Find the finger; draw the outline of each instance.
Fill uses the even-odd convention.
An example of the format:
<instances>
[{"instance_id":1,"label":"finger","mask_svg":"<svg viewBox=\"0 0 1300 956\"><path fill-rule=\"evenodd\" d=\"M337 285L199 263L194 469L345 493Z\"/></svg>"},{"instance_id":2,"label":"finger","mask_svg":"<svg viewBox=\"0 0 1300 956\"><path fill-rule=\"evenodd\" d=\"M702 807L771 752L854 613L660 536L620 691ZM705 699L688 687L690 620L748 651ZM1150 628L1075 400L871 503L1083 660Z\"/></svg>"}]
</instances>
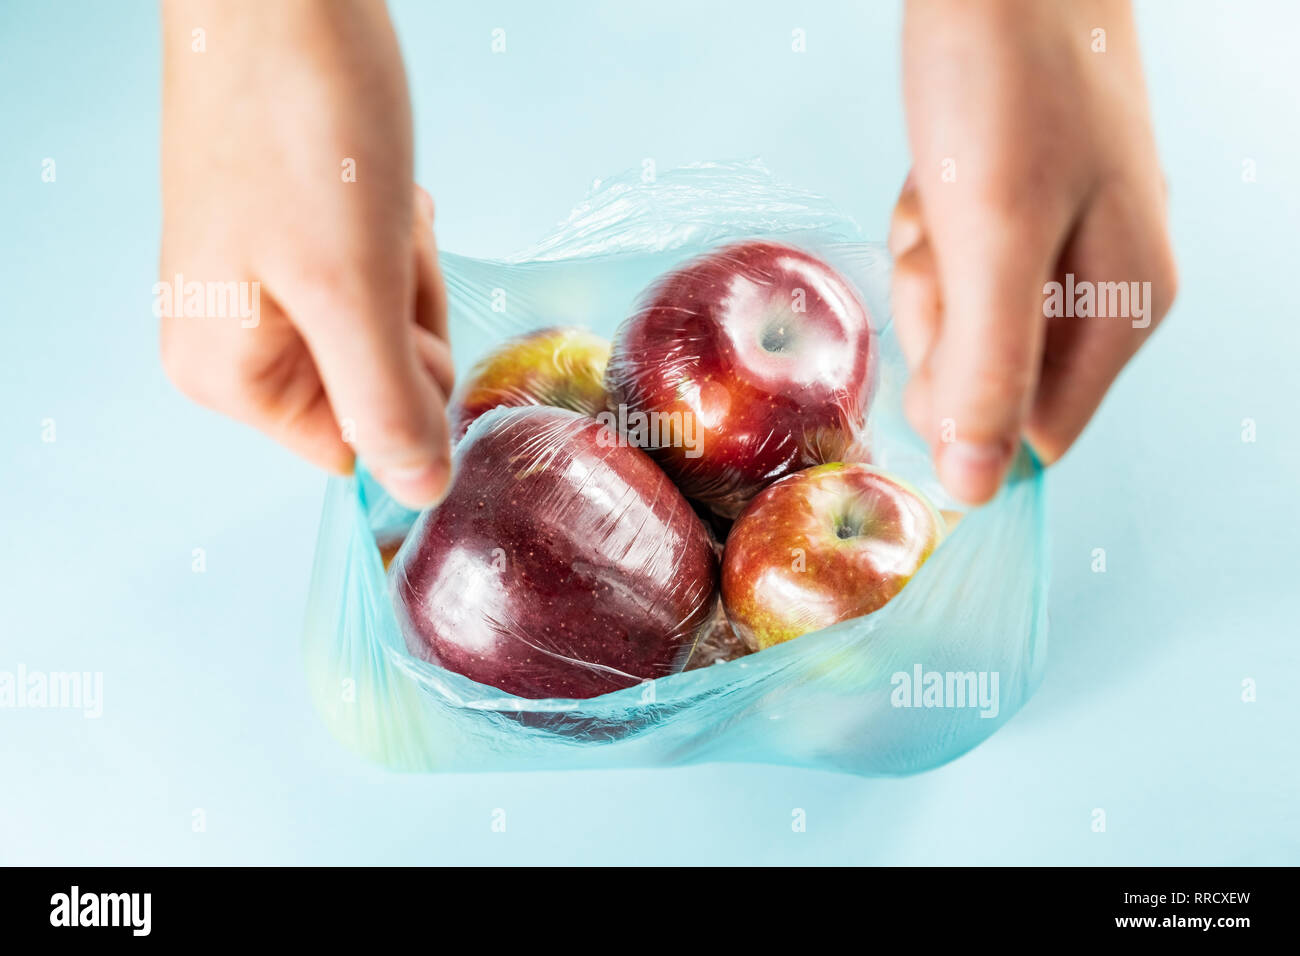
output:
<instances>
[{"instance_id":1,"label":"finger","mask_svg":"<svg viewBox=\"0 0 1300 956\"><path fill-rule=\"evenodd\" d=\"M905 180L892 214L887 246L891 255L896 258L902 256L923 238L924 231L919 194L916 188L913 174L910 171Z\"/></svg>"},{"instance_id":2,"label":"finger","mask_svg":"<svg viewBox=\"0 0 1300 956\"><path fill-rule=\"evenodd\" d=\"M1065 228L1052 221L1034 221L1031 215L1001 215L964 195L953 195L937 209L930 224L943 311L937 338L926 359L928 374L908 386L927 394L910 402L913 407L924 407L929 417L925 433L935 446L936 468L943 485L957 498L975 505L989 500L1000 485L1011 462L1038 377L1043 338L1042 287L1060 244L1054 233Z\"/></svg>"},{"instance_id":3,"label":"finger","mask_svg":"<svg viewBox=\"0 0 1300 956\"><path fill-rule=\"evenodd\" d=\"M1041 379L1025 428L1026 438L1045 464L1058 460L1081 434L1116 377L1163 318L1175 296L1177 280L1172 253L1164 223L1163 204L1143 204L1134 192L1117 186L1103 190L1089 206L1063 254L1058 278L1063 297L1067 272L1072 278L1068 288L1092 292L1093 302L1080 309L1077 296L1068 314L1048 318Z\"/></svg>"},{"instance_id":4,"label":"finger","mask_svg":"<svg viewBox=\"0 0 1300 956\"><path fill-rule=\"evenodd\" d=\"M910 372L914 373L924 364L939 334L941 311L938 278L932 249L928 241L922 238L894 260L891 287L891 303L898 340Z\"/></svg>"},{"instance_id":5,"label":"finger","mask_svg":"<svg viewBox=\"0 0 1300 956\"><path fill-rule=\"evenodd\" d=\"M426 507L439 500L450 478L450 447L443 394L427 368L415 340L413 276L407 271L390 276L372 277L366 285L342 285L302 303L298 308L314 310L314 317L303 329L332 407L362 461L393 497L412 508Z\"/></svg>"},{"instance_id":6,"label":"finger","mask_svg":"<svg viewBox=\"0 0 1300 956\"><path fill-rule=\"evenodd\" d=\"M309 462L331 473L345 475L353 471L355 460L354 452L344 440L333 409L313 367L307 375L316 380L315 392L304 402L286 405L275 413L266 415L249 422L276 441Z\"/></svg>"},{"instance_id":7,"label":"finger","mask_svg":"<svg viewBox=\"0 0 1300 956\"><path fill-rule=\"evenodd\" d=\"M350 473L355 456L342 437L308 348L273 296L263 287L257 294L258 321L252 326L240 323L164 317L161 324L162 359L167 374L183 393L204 405L254 427L309 462L333 473Z\"/></svg>"},{"instance_id":8,"label":"finger","mask_svg":"<svg viewBox=\"0 0 1300 956\"><path fill-rule=\"evenodd\" d=\"M449 341L448 328L448 303L445 282L437 258L436 242L433 230L435 208L433 200L427 191L417 185L413 236L416 256L416 322L442 340Z\"/></svg>"},{"instance_id":9,"label":"finger","mask_svg":"<svg viewBox=\"0 0 1300 956\"><path fill-rule=\"evenodd\" d=\"M444 397L450 396L455 382L455 371L450 349L446 341L434 335L426 329L418 327L414 331L414 339L417 351L425 368L432 376Z\"/></svg>"},{"instance_id":10,"label":"finger","mask_svg":"<svg viewBox=\"0 0 1300 956\"><path fill-rule=\"evenodd\" d=\"M1051 273L1086 184L1062 138L1028 125L1025 116L1056 117L1061 105L1034 83L1046 65L1015 56L989 58L980 53L980 41L1000 42L1003 50L1011 14L956 16L966 8L955 4L952 10L909 4L904 21L904 91L916 186L937 271L942 312L938 337L923 367L928 371L909 382L908 408L926 416L921 433L934 444L937 474L952 496L976 505L995 494L1012 460L1037 380L1043 340L1042 286ZM1040 13L1030 4L1015 16Z\"/></svg>"},{"instance_id":11,"label":"finger","mask_svg":"<svg viewBox=\"0 0 1300 956\"><path fill-rule=\"evenodd\" d=\"M249 423L311 463L336 474L349 474L354 466L355 454L344 439L308 346L274 297L263 288L259 297L259 324L237 341L239 353L232 364L235 372L232 380L241 383L230 414Z\"/></svg>"}]
</instances>

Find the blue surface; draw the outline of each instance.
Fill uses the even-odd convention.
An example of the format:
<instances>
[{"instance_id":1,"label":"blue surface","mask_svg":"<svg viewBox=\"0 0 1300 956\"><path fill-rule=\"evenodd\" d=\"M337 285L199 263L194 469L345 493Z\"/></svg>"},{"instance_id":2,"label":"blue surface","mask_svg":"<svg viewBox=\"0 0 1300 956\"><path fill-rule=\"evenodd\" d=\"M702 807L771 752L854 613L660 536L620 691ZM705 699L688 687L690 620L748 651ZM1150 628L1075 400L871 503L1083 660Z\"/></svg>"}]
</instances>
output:
<instances>
[{"instance_id":1,"label":"blue surface","mask_svg":"<svg viewBox=\"0 0 1300 956\"><path fill-rule=\"evenodd\" d=\"M158 367L151 295L157 256L157 30L154 4L7 3L0 7L0 287L4 545L0 565L0 669L103 671L103 717L87 721L77 711L0 709L0 863L468 862L1300 863L1300 717L1295 492L1300 483L1294 247L1300 212L1300 86L1293 46L1300 13L1286 3L1143 5L1139 17L1183 280L1173 316L1122 378L1082 441L1050 477L1054 566L1048 676L1036 699L988 744L938 771L895 782L763 767L428 777L391 775L362 764L335 745L309 707L298 640L324 479L256 435L174 395ZM437 196L442 246L471 255L506 254L540 237L597 178L653 157L661 169L695 159L761 155L780 177L828 194L880 235L907 162L898 92L898 11L894 5L761 3L564 6L564 17L521 2L447 12L412 2L395 8L417 107L419 177ZM490 53L490 30L507 28L508 53ZM808 53L790 53L792 28L807 30ZM40 181L44 158L57 160L57 182ZM1096 547L1106 548L1107 573L1090 571ZM193 548L206 549L207 572L191 571ZM1256 161L1258 182L1242 182L1242 160ZM1257 682L1257 702L1241 701L1246 678ZM1256 422L1257 441L1241 441L1245 418ZM791 830L794 810L806 811L806 833ZM1106 811L1106 832L1093 832L1094 808ZM56 441L41 441L44 420L54 419Z\"/></svg>"}]
</instances>

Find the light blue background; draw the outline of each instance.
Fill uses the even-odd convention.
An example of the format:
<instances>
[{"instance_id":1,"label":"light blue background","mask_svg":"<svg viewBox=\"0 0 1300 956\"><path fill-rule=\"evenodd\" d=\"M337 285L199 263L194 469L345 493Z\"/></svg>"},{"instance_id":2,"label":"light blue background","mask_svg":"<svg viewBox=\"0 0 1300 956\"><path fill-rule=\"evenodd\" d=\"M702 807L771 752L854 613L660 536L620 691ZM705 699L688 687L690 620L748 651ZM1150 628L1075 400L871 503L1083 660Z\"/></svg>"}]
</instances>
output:
<instances>
[{"instance_id":1,"label":"light blue background","mask_svg":"<svg viewBox=\"0 0 1300 956\"><path fill-rule=\"evenodd\" d=\"M1294 45L1300 19L1294 3L1149 3L1140 8L1141 32L1184 282L1172 318L1122 378L1081 443L1050 476L1054 569L1048 677L1036 698L998 736L952 765L912 779L871 781L819 772L724 765L649 772L403 777L366 766L335 745L309 707L300 652L300 628L324 479L252 432L183 401L158 368L150 292L156 270L158 45L154 4L4 2L0 7L0 420L4 459L0 576L0 669L104 671L104 716L96 722L74 712L0 710L0 863L503 862L1300 863L1300 670L1295 493L1299 484L1295 262L1300 205L1300 85ZM543 235L595 179L654 158L660 169L698 159L762 156L781 178L827 193L880 237L907 160L899 98L899 10L895 3L697 2L397 4L395 12L414 93L420 178L437 196L442 247L471 255L507 254ZM507 29L508 53L490 53L490 30ZM791 53L792 28L807 30L808 53ZM207 573L191 573L191 550L207 549ZM1258 703L1241 702L1243 678L1258 682ZM1108 572L1090 572L1095 547L1107 549ZM57 160L57 182L40 181L43 158ZM493 809L507 810L507 832L490 831ZM807 832L791 832L792 809L807 811ZM57 441L41 442L42 420L56 420ZM1092 832L1094 807L1107 812L1107 832ZM1257 422L1258 441L1242 442L1244 418ZM1242 182L1244 159L1256 161L1258 182ZM194 809L205 811L207 832L191 832Z\"/></svg>"}]
</instances>

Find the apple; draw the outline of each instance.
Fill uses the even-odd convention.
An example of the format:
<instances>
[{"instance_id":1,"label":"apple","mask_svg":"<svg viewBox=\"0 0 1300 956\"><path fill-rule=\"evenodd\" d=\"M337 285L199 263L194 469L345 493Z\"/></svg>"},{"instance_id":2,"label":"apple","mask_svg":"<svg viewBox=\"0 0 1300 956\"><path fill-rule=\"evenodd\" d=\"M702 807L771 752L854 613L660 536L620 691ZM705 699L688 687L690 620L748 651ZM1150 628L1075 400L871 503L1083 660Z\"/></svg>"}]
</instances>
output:
<instances>
[{"instance_id":1,"label":"apple","mask_svg":"<svg viewBox=\"0 0 1300 956\"><path fill-rule=\"evenodd\" d=\"M955 510L945 509L941 509L940 513L944 520L945 526L946 534L951 534L964 516L964 512Z\"/></svg>"},{"instance_id":2,"label":"apple","mask_svg":"<svg viewBox=\"0 0 1300 956\"><path fill-rule=\"evenodd\" d=\"M385 571L387 571L399 550L404 539L403 535L395 534L377 538L376 542Z\"/></svg>"},{"instance_id":3,"label":"apple","mask_svg":"<svg viewBox=\"0 0 1300 956\"><path fill-rule=\"evenodd\" d=\"M416 657L518 696L530 698L588 698L682 670L717 601L717 563L707 530L680 492L644 452L625 445L602 423L573 411L533 406L493 410L477 420L456 449L452 482L444 501L420 516L389 571L390 588L407 646Z\"/></svg>"},{"instance_id":4,"label":"apple","mask_svg":"<svg viewBox=\"0 0 1300 956\"><path fill-rule=\"evenodd\" d=\"M475 364L452 392L448 410L453 442L460 440L475 419L495 407L537 405L560 407L594 416L606 408L607 400L603 380L611 346L606 339L579 328L558 326L539 329L507 340Z\"/></svg>"},{"instance_id":5,"label":"apple","mask_svg":"<svg viewBox=\"0 0 1300 956\"><path fill-rule=\"evenodd\" d=\"M689 498L700 500L722 515L734 518L754 494L781 476L824 462L865 457L864 426L874 378L875 352L869 314L848 281L823 261L793 247L768 241L745 241L705 254L663 277L644 294L640 307L617 331L605 379L611 405L666 422L674 415L686 425L678 429L696 441L662 441L667 428L651 428L650 452Z\"/></svg>"},{"instance_id":6,"label":"apple","mask_svg":"<svg viewBox=\"0 0 1300 956\"><path fill-rule=\"evenodd\" d=\"M875 612L895 596L934 550L944 534L944 521L933 505L908 483L866 463L828 463L785 477L758 494L735 523L726 542L722 574L722 594L726 613L740 636L758 651L844 620Z\"/></svg>"}]
</instances>

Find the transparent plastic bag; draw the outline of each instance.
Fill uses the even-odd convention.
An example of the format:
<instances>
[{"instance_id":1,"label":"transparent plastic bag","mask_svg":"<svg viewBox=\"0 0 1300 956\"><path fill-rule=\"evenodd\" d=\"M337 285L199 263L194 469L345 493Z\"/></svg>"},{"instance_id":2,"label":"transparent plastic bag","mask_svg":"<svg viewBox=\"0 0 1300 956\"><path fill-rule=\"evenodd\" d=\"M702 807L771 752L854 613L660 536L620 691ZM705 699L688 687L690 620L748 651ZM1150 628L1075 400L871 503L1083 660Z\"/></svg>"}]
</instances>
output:
<instances>
[{"instance_id":1,"label":"transparent plastic bag","mask_svg":"<svg viewBox=\"0 0 1300 956\"><path fill-rule=\"evenodd\" d=\"M384 558L418 518L389 499L362 470L355 479L329 480L312 581L304 645L312 698L334 734L349 747L396 770L437 771L636 767L726 761L795 765L870 775L911 773L938 766L985 740L1024 704L1040 680L1045 659L1047 564L1041 468L1023 451L995 501L964 515L897 597L875 612L736 659L707 663L730 655L719 611L702 624L695 607L681 619L687 632L703 635L691 668L582 700L517 696L430 663L408 649L386 582ZM766 239L807 251L845 277L874 320L875 386L861 439L873 464L907 480L944 510L958 509L935 479L927 448L904 423L900 404L906 371L888 316L888 258L880 246L862 241L857 226L816 195L779 184L758 163L710 163L674 170L649 183L631 175L598 184L552 236L510 260L479 260L444 253L453 347L462 372L505 338L556 325L584 327L606 338L645 301L645 291L682 264L741 239ZM530 417L496 412L480 428Z\"/></svg>"}]
</instances>

